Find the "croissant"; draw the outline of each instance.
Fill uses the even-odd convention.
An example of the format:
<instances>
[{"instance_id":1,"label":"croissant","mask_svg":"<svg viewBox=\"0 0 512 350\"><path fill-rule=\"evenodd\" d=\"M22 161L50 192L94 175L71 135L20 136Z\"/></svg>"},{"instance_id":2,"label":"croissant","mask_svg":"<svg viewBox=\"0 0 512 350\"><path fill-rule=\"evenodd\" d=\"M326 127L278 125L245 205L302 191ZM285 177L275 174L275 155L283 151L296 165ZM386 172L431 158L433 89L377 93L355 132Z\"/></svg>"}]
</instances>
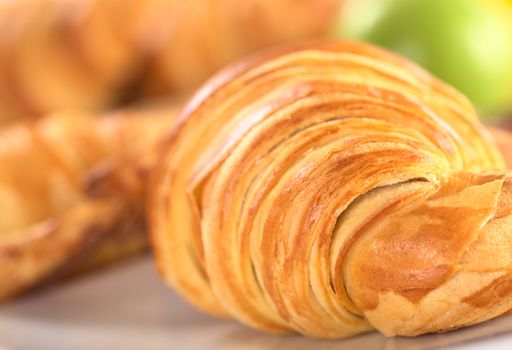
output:
<instances>
[{"instance_id":1,"label":"croissant","mask_svg":"<svg viewBox=\"0 0 512 350\"><path fill-rule=\"evenodd\" d=\"M19 0L0 2L0 125L12 122L22 117L43 115L66 107L91 111L104 110L128 101L137 100L150 95L180 94L194 88L219 67L256 49L278 42L325 33L339 0L248 0L241 2L237 0L147 0Z\"/></svg>"},{"instance_id":2,"label":"croissant","mask_svg":"<svg viewBox=\"0 0 512 350\"><path fill-rule=\"evenodd\" d=\"M160 136L175 116L174 107L154 107L143 111L115 112L99 120L92 115L76 113L64 113L46 117L36 122L20 123L0 131L0 262L0 300L4 299L27 290L34 286L115 260L147 248L144 212L145 181L154 160L151 153L157 149Z\"/></svg>"},{"instance_id":3,"label":"croissant","mask_svg":"<svg viewBox=\"0 0 512 350\"><path fill-rule=\"evenodd\" d=\"M388 336L411 336L431 332L440 332L479 323L501 315L512 308L512 178L506 173L502 156L466 98L409 61L381 49L360 43L321 41L283 47L262 53L228 68L210 80L182 111L154 175L149 207L151 236L159 270L164 279L190 302L208 313L233 317L250 326L270 332L298 332L312 337L341 338L376 329Z\"/></svg>"},{"instance_id":4,"label":"croissant","mask_svg":"<svg viewBox=\"0 0 512 350\"><path fill-rule=\"evenodd\" d=\"M0 4L0 82L0 110L4 124L26 116L35 116L49 113L64 108L73 108L93 111L113 105L121 97L123 86L131 83L131 71L138 69L140 59L134 56L135 45L134 41L136 18L134 13L143 13L143 2L110 0L104 1L80 0L22 0L20 1L5 1ZM135 23L127 23L127 19L132 19Z\"/></svg>"}]
</instances>

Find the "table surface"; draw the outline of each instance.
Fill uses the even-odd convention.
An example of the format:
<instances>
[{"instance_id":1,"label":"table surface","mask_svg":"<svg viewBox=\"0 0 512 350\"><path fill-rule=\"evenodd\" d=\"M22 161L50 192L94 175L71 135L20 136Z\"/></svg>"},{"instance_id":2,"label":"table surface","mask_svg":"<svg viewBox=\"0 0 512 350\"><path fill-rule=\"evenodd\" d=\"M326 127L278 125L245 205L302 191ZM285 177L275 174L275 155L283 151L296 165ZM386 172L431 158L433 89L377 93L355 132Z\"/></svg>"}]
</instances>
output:
<instances>
[{"instance_id":1,"label":"table surface","mask_svg":"<svg viewBox=\"0 0 512 350\"><path fill-rule=\"evenodd\" d=\"M512 316L500 318L484 324L445 334L430 335L413 338L387 338L377 333L371 333L345 340L325 341L311 339L297 335L281 336L263 334L249 329L233 321L218 319L202 314L189 306L159 280L149 256L142 256L121 265L114 266L102 271L64 282L57 286L33 293L0 307L0 349L72 350L131 349L184 349L188 350L201 349L253 350L266 349L286 350L379 349L391 350L398 349L508 349L512 348Z\"/></svg>"}]
</instances>

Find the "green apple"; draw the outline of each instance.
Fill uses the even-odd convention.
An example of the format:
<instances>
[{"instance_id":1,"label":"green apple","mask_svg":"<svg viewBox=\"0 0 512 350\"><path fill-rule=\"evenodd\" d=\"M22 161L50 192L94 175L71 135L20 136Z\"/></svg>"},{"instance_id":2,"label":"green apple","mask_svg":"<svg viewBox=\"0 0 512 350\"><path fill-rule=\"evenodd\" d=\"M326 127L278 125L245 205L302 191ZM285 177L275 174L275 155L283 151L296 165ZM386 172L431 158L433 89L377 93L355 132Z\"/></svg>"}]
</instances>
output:
<instances>
[{"instance_id":1,"label":"green apple","mask_svg":"<svg viewBox=\"0 0 512 350\"><path fill-rule=\"evenodd\" d=\"M332 31L333 36L367 41L393 50L415 61L440 78L454 86L468 96L484 116L495 116L512 107L512 6L503 0L347 0L341 9L339 18Z\"/></svg>"}]
</instances>

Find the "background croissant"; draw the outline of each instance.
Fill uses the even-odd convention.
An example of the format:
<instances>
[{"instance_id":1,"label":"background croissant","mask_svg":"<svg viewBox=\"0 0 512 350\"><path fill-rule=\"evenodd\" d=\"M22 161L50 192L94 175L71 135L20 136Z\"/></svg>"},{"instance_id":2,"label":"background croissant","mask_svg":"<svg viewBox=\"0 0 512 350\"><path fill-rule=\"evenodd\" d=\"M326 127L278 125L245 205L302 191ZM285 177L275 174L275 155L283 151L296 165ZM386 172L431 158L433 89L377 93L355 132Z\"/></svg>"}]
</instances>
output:
<instances>
[{"instance_id":1,"label":"background croissant","mask_svg":"<svg viewBox=\"0 0 512 350\"><path fill-rule=\"evenodd\" d=\"M344 42L319 42L285 47L264 53L222 71L199 91L180 115L165 155L156 171L150 205L151 233L161 275L189 301L207 312L234 317L244 323L263 330L281 332L293 331L316 337L340 338L375 329L387 335L415 335L448 330L481 322L500 315L512 308L512 195L512 179L506 174L504 162L489 133L480 123L470 103L462 95L408 61L373 46Z\"/></svg>"},{"instance_id":2,"label":"background croissant","mask_svg":"<svg viewBox=\"0 0 512 350\"><path fill-rule=\"evenodd\" d=\"M19 123L0 132L0 242L0 300L11 296L43 282L74 273L135 253L147 247L144 214L144 200L147 176L154 161L160 137L175 115L175 107L167 106L111 113L100 120L92 115L77 113L66 113L45 117L36 122Z\"/></svg>"},{"instance_id":3,"label":"background croissant","mask_svg":"<svg viewBox=\"0 0 512 350\"><path fill-rule=\"evenodd\" d=\"M73 108L91 111L101 110L154 95L182 94L194 88L221 66L257 49L278 42L323 34L328 30L328 18L334 17L339 0L245 0L147 0L20 0L0 2L0 125L21 117L46 114L63 108Z\"/></svg>"}]
</instances>

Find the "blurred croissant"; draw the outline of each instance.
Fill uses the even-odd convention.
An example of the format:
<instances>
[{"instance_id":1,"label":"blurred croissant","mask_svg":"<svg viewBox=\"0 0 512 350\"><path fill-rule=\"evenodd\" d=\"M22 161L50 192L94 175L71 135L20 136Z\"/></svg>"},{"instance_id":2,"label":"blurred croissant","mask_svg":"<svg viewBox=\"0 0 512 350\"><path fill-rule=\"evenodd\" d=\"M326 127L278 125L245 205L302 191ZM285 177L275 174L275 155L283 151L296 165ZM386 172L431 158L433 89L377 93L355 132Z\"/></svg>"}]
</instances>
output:
<instances>
[{"instance_id":1,"label":"blurred croissant","mask_svg":"<svg viewBox=\"0 0 512 350\"><path fill-rule=\"evenodd\" d=\"M512 169L512 132L509 130L496 127L488 127L489 131L490 131L492 136L500 150L504 158L506 165L508 169Z\"/></svg>"},{"instance_id":2,"label":"blurred croissant","mask_svg":"<svg viewBox=\"0 0 512 350\"><path fill-rule=\"evenodd\" d=\"M161 134L170 124L175 116L174 107L154 108L138 111L112 113L101 120L89 115L74 113L65 113L43 118L36 122L20 123L0 131L0 300L19 293L39 284L130 255L147 247L144 216L144 198L147 175L151 167Z\"/></svg>"},{"instance_id":3,"label":"blurred croissant","mask_svg":"<svg viewBox=\"0 0 512 350\"><path fill-rule=\"evenodd\" d=\"M101 110L147 95L176 93L181 94L195 87L221 66L256 49L278 42L324 34L340 0L188 0L18 0L16 1L0 1L0 125L22 117L45 114L65 107L92 111Z\"/></svg>"},{"instance_id":4,"label":"blurred croissant","mask_svg":"<svg viewBox=\"0 0 512 350\"><path fill-rule=\"evenodd\" d=\"M512 177L506 173L502 156L466 98L405 59L369 45L343 42L314 42L268 51L226 69L203 86L181 114L154 177L149 210L152 239L161 275L189 301L209 313L231 316L252 327L273 332L297 332L314 337L341 338L376 329L388 336L441 332L486 321L512 309Z\"/></svg>"}]
</instances>

